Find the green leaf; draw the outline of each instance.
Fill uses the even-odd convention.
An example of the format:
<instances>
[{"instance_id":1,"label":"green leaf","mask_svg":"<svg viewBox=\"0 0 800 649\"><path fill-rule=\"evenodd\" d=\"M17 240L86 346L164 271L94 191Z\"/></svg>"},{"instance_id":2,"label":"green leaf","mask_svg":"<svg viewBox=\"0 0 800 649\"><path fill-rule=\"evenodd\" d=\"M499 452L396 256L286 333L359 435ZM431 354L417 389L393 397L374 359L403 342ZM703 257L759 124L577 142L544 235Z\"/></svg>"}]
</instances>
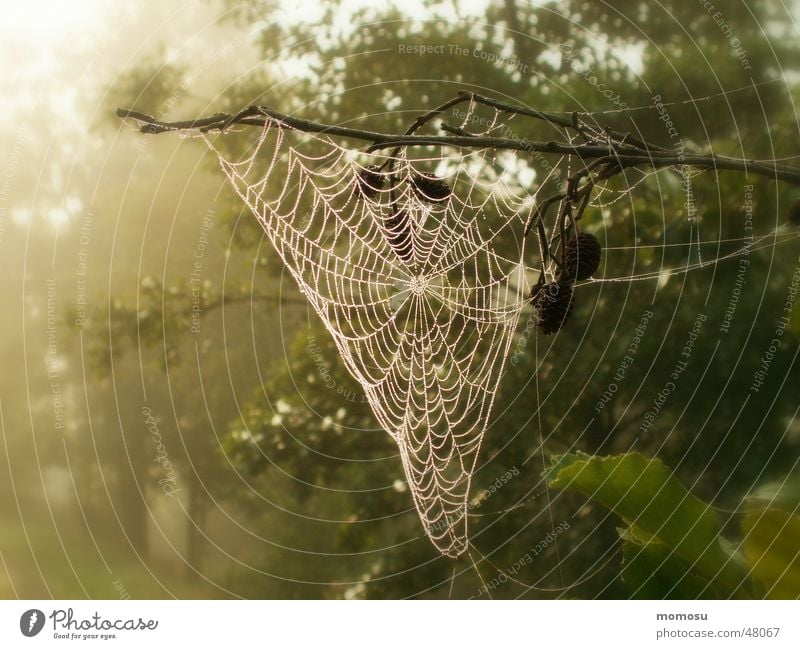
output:
<instances>
[{"instance_id":1,"label":"green leaf","mask_svg":"<svg viewBox=\"0 0 800 649\"><path fill-rule=\"evenodd\" d=\"M775 481L762 485L749 495L748 500L753 501L758 501L761 506L775 506L792 511L800 505L800 474L795 473L787 476L783 479Z\"/></svg>"},{"instance_id":2,"label":"green leaf","mask_svg":"<svg viewBox=\"0 0 800 649\"><path fill-rule=\"evenodd\" d=\"M763 584L766 598L779 599L800 599L800 517L793 513L779 508L759 507L747 513L742 522L744 536L743 545L745 555L752 568L752 574Z\"/></svg>"},{"instance_id":3,"label":"green leaf","mask_svg":"<svg viewBox=\"0 0 800 649\"><path fill-rule=\"evenodd\" d=\"M716 516L712 508L688 492L660 460L647 458L636 452L621 455L604 457L570 454L554 457L550 468L545 474L552 487L578 491L618 514L630 527L629 532L640 544L661 543L666 554L681 560L690 569L717 583L732 594L747 595L742 588L747 582L747 574L731 552L723 545Z\"/></svg>"},{"instance_id":4,"label":"green leaf","mask_svg":"<svg viewBox=\"0 0 800 649\"><path fill-rule=\"evenodd\" d=\"M623 540L623 558L621 577L633 597L644 599L694 599L707 598L718 599L728 597L731 593L693 570L690 566L659 541L643 541L628 529L620 531L620 536Z\"/></svg>"}]
</instances>

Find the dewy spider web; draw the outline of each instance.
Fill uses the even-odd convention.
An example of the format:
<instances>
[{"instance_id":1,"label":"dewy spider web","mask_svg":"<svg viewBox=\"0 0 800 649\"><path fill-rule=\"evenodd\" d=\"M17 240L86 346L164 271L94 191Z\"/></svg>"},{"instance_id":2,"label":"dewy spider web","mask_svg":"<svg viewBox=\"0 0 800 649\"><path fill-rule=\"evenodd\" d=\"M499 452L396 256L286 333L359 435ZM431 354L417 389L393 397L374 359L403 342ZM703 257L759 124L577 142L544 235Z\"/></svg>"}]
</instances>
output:
<instances>
[{"instance_id":1,"label":"dewy spider web","mask_svg":"<svg viewBox=\"0 0 800 649\"><path fill-rule=\"evenodd\" d=\"M325 137L285 130L284 124L265 115L265 124L251 154L244 161L230 161L206 139L236 191L253 212L287 268L330 333L348 371L360 383L379 424L396 440L411 494L427 535L442 554L456 558L468 549L467 513L470 484L521 309L527 305L531 277L548 280L558 270L551 264L527 267L524 231L543 187L569 173L574 160L566 155L551 164L532 195L523 189L531 180L506 181L521 169L509 159L511 174L497 163L515 155L474 151L412 160L403 148L388 154L358 154ZM756 239L740 239L744 247L702 262L700 246L724 241L702 241L696 224L688 243L662 243L653 247L696 246L698 261L621 277L608 276L591 281L618 282L658 279L698 269L758 249L778 231ZM631 170L633 176L618 190L601 181L589 206L607 210L660 170ZM414 182L424 168L447 177L452 192L445 196L425 195ZM505 132L513 116L472 119L475 105L471 102L460 127L484 125L483 134ZM364 172L379 167L380 188L363 182ZM602 141L603 131L589 126L588 131ZM542 234L534 230L542 260ZM611 249L637 251L639 244ZM558 229L553 226L548 244L552 246ZM686 170L671 168L682 177Z\"/></svg>"},{"instance_id":2,"label":"dewy spider web","mask_svg":"<svg viewBox=\"0 0 800 649\"><path fill-rule=\"evenodd\" d=\"M283 131L278 124L268 119L251 156L240 162L229 161L217 151L223 171L258 220L299 287L332 336L347 369L360 384L379 423L396 441L411 494L427 535L442 554L456 558L468 548L467 515L470 483L521 308L528 304L522 228L531 208L531 197L516 195L502 178L492 178L491 163L477 153L410 161L403 152L390 157L372 155L369 164L384 164L385 190L364 193L358 181L363 168L350 151L323 137L306 138L324 153L306 154L286 141L297 135ZM451 172L449 197L431 199L413 185L420 166L433 164ZM498 237L515 252L510 260L494 252Z\"/></svg>"}]
</instances>

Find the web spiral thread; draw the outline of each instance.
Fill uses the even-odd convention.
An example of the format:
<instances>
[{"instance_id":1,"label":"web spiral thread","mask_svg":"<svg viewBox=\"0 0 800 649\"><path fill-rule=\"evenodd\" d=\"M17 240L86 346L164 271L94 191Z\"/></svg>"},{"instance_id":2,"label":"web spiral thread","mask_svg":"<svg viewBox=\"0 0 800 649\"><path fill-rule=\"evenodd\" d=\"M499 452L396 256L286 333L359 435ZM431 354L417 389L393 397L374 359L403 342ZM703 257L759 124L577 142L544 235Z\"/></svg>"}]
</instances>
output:
<instances>
[{"instance_id":1,"label":"web spiral thread","mask_svg":"<svg viewBox=\"0 0 800 649\"><path fill-rule=\"evenodd\" d=\"M240 161L230 161L217 151L223 171L260 224L298 286L331 335L348 371L360 383L377 421L397 443L409 489L427 535L441 553L455 558L468 549L467 513L470 484L521 308L526 305L525 245L519 234L531 207L531 197L516 195L496 171L487 174L485 152L411 160L403 152L391 157L371 155L365 165L352 152L323 137L306 138L316 144L313 155L287 143L292 135L268 119L250 156ZM452 192L445 197L426 197L414 181L423 165L444 173ZM379 191L364 191L358 175L382 165ZM497 237L507 237L502 249L515 251L510 259L495 252Z\"/></svg>"}]
</instances>

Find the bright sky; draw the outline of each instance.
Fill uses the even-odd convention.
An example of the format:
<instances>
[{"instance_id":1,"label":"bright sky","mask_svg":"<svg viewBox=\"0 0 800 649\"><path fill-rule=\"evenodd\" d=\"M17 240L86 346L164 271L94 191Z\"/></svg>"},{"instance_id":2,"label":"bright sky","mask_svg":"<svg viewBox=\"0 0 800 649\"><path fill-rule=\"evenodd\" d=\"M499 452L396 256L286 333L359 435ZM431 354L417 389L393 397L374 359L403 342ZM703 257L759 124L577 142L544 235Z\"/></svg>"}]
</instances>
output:
<instances>
[{"instance_id":1,"label":"bright sky","mask_svg":"<svg viewBox=\"0 0 800 649\"><path fill-rule=\"evenodd\" d=\"M103 4L102 0L28 0L21 2L14 0L5 0L1 3L4 20L0 24L0 32L3 36L4 40L16 36L28 40L36 47L45 45L55 38L66 36L70 33L95 23L98 9Z\"/></svg>"},{"instance_id":2,"label":"bright sky","mask_svg":"<svg viewBox=\"0 0 800 649\"><path fill-rule=\"evenodd\" d=\"M20 58L11 69L17 68L20 64L26 67L32 63L35 65L52 60L59 47L69 40L87 38L99 25L103 0L0 0L3 19L0 23L0 38L3 44L3 59L16 50L23 48L27 56Z\"/></svg>"},{"instance_id":3,"label":"bright sky","mask_svg":"<svg viewBox=\"0 0 800 649\"><path fill-rule=\"evenodd\" d=\"M5 99L0 104L0 130L11 133L9 141L20 143L23 131L16 129L24 123L27 133L33 133L29 120L19 116L28 109L55 111L71 109L80 90L76 81L83 70L75 68L76 52L89 45L100 27L103 14L103 0L0 0L0 67L3 71L0 81L0 91ZM57 226L68 221L69 211L75 211L77 198L66 196L60 206L45 210L45 214L51 224ZM26 145L24 151L27 165L50 165L49 161L40 150ZM22 225L31 218L31 206L20 205L10 208L11 222ZM50 150L52 155L59 156L57 141Z\"/></svg>"},{"instance_id":4,"label":"bright sky","mask_svg":"<svg viewBox=\"0 0 800 649\"><path fill-rule=\"evenodd\" d=\"M72 84L60 85L56 81L69 81L71 75L63 69L67 59L74 63L74 53L90 45L100 28L103 15L111 6L101 0L0 0L0 11L3 18L0 22L0 67L4 72L0 82L0 90L5 98L0 115L10 117L22 108L32 106L39 92L46 91L52 108L57 108L56 104L65 108L72 104L75 89ZM82 70L73 70L76 78ZM72 56L63 56L68 49Z\"/></svg>"}]
</instances>

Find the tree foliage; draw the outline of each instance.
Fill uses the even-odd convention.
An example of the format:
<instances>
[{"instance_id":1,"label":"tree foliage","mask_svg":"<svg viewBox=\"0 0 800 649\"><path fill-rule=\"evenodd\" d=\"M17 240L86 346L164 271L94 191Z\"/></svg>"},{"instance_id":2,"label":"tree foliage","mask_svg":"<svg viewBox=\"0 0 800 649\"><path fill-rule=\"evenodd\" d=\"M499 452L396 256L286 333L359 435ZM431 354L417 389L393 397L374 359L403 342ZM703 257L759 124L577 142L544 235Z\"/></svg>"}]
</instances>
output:
<instances>
[{"instance_id":1,"label":"tree foliage","mask_svg":"<svg viewBox=\"0 0 800 649\"><path fill-rule=\"evenodd\" d=\"M483 575L512 566L565 520L570 526L491 597L552 597L554 592L581 597L797 596L796 511L767 505L721 520L714 508L735 508L759 483L786 475L796 466L798 438L784 434L795 413L787 387L798 379L795 334L783 335L761 390L750 390L783 309L788 281L797 265L797 245L784 245L751 252L733 320L723 334L723 318L743 269L738 257L680 274L664 273L652 280L589 284L580 290L570 325L555 338L535 337L524 314L473 485L472 531L475 548L492 562L478 564ZM256 224L230 190L223 190L215 207L234 263L203 288L203 322L200 334L192 331L191 288L184 275L142 285L135 301L123 299L88 325L98 358L109 363L109 345L161 348L156 360L173 373L179 357L202 358L204 389L216 382L210 410L198 407L196 377L179 370L168 408L177 409L170 443L184 447L180 464L202 509L218 503L232 515L214 524L243 536L231 550L246 558L245 567L228 561L222 579L231 591L252 596L379 597L448 596L453 565L431 548L418 527L394 446L377 426L357 385L343 368L329 337L301 301L275 309L249 305L246 297L274 289L293 291ZM426 19L410 20L396 7L350 10L345 3L327 2L320 22L280 23L269 18L277 6L271 1L249 3L230 20L263 25L255 39L264 65L229 86L216 109L232 111L255 102L329 122L356 121L365 128L401 132L419 114L467 87L540 109L598 111L597 121L674 146L652 103L656 94L673 103L667 109L683 140L700 149L759 158L795 155L796 125L787 88L767 82L797 54L778 23L766 38L760 25L773 24L774 6L717 2L746 57L749 69L713 16L690 4L547 2L534 10L512 0L489 5L485 14L450 21L433 8ZM685 266L735 251L750 231L760 237L781 224L791 189L733 174L706 174L692 179L697 215L690 214L680 182L665 172L584 217L584 229L597 235L605 249L600 276L621 278ZM163 102L165 84L143 68L116 88L115 103ZM471 565L458 565L453 596L473 597L481 586ZM555 137L545 126L515 122L520 137ZM232 152L245 150L252 132L227 135L221 145ZM406 46L442 45L444 54L401 55ZM542 479L549 453L562 454ZM208 555L219 556L220 545L201 543ZM238 304L224 303L224 294L244 297ZM490 487L510 471L513 476L494 491ZM620 110L612 95L639 111ZM716 245L685 245L699 237ZM612 187L621 191L632 178L623 178ZM669 381L669 398L655 404ZM691 355L680 356L691 338Z\"/></svg>"}]
</instances>

